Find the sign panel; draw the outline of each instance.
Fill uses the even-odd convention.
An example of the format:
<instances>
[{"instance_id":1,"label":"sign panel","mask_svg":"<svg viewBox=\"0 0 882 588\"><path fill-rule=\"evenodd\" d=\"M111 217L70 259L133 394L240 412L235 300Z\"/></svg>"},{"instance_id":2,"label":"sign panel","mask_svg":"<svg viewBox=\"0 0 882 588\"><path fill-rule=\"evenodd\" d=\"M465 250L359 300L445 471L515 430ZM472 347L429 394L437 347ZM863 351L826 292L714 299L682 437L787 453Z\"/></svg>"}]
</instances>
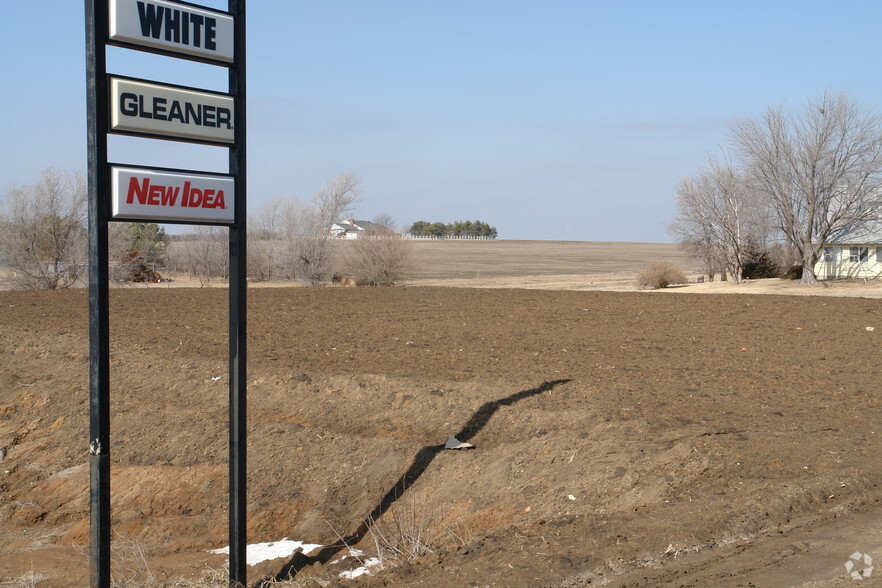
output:
<instances>
[{"instance_id":1,"label":"sign panel","mask_svg":"<svg viewBox=\"0 0 882 588\"><path fill-rule=\"evenodd\" d=\"M109 37L111 41L121 41L186 55L232 63L234 59L234 22L232 16L194 6L166 0L109 0Z\"/></svg>"},{"instance_id":2,"label":"sign panel","mask_svg":"<svg viewBox=\"0 0 882 588\"><path fill-rule=\"evenodd\" d=\"M178 139L227 143L234 143L234 98L228 95L191 90L147 82L111 77L110 131L136 132Z\"/></svg>"},{"instance_id":3,"label":"sign panel","mask_svg":"<svg viewBox=\"0 0 882 588\"><path fill-rule=\"evenodd\" d=\"M185 221L219 224L232 224L234 220L235 179L230 176L195 174L129 167L111 166L111 179L112 218L164 221Z\"/></svg>"}]
</instances>

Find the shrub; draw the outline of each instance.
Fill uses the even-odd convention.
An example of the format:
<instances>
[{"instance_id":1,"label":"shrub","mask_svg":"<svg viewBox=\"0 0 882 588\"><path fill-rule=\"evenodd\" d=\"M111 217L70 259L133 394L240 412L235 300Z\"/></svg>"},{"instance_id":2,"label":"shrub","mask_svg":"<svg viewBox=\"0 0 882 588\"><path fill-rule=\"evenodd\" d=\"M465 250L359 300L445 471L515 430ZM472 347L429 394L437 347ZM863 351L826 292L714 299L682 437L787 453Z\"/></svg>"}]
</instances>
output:
<instances>
[{"instance_id":1,"label":"shrub","mask_svg":"<svg viewBox=\"0 0 882 588\"><path fill-rule=\"evenodd\" d=\"M661 289L673 284L685 284L688 280L685 272L673 264L665 261L656 260L651 262L637 277L637 287L644 288Z\"/></svg>"},{"instance_id":2,"label":"shrub","mask_svg":"<svg viewBox=\"0 0 882 588\"><path fill-rule=\"evenodd\" d=\"M138 249L125 249L120 251L116 258L116 263L112 268L112 277L114 281L123 282L150 282L154 283L160 281L161 277L159 273L149 266L145 261L143 254Z\"/></svg>"},{"instance_id":3,"label":"shrub","mask_svg":"<svg viewBox=\"0 0 882 588\"><path fill-rule=\"evenodd\" d=\"M802 264L791 265L791 267L781 275L781 278L787 280L799 280L802 278L803 268Z\"/></svg>"},{"instance_id":4,"label":"shrub","mask_svg":"<svg viewBox=\"0 0 882 588\"><path fill-rule=\"evenodd\" d=\"M749 279L758 279L779 277L780 273L777 265L771 257L766 251L759 251L756 255L752 256L748 261L744 263L742 270L742 278Z\"/></svg>"},{"instance_id":5,"label":"shrub","mask_svg":"<svg viewBox=\"0 0 882 588\"><path fill-rule=\"evenodd\" d=\"M349 275L353 277L358 285L371 286L391 286L401 279L406 267L409 250L406 243L397 237L372 237L358 239L350 243L346 243L347 247L344 253L344 264Z\"/></svg>"}]
</instances>

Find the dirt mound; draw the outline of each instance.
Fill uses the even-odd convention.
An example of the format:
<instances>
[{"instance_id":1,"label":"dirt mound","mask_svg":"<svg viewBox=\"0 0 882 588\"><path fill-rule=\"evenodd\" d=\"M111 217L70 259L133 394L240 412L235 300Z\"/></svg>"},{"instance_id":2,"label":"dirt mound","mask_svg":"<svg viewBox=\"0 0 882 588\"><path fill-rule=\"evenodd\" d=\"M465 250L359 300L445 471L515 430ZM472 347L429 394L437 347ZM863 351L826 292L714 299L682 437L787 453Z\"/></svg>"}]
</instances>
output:
<instances>
[{"instance_id":1,"label":"dirt mound","mask_svg":"<svg viewBox=\"0 0 882 588\"><path fill-rule=\"evenodd\" d=\"M296 584L441 586L736 585L783 570L771 585L838 578L850 553L882 549L869 527L834 541L846 522L881 519L878 365L882 364L878 300L804 297L416 288L298 288L253 290L249 300L249 543L291 538L328 547L254 567L252 576L296 573ZM112 291L112 505L115 545L136 544L156 578L197 577L207 568L221 568L225 558L207 551L226 545L227 457L226 291L221 290L125 289ZM32 569L50 586L85 585L87 561L79 551L88 541L86 292L0 292L0 529L0 577L17 578ZM358 565L338 544L341 537L356 541L366 555L393 560L392 548L419 534L424 550L411 562L344 582L337 574ZM465 452L442 449L450 434L476 447ZM137 566L120 554L116 566L130 571Z\"/></svg>"}]
</instances>

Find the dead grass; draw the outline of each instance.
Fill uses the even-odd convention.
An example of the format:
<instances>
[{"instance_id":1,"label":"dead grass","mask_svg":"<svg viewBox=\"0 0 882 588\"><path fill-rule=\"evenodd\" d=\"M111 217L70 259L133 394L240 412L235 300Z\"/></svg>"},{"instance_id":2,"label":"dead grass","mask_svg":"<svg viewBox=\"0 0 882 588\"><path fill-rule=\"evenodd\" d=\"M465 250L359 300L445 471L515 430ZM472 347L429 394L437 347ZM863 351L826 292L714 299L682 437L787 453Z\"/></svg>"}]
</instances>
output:
<instances>
[{"instance_id":1,"label":"dead grass","mask_svg":"<svg viewBox=\"0 0 882 588\"><path fill-rule=\"evenodd\" d=\"M148 549L140 539L115 532L111 548L111 588L229 588L229 575L227 570L206 567L199 578L158 579L148 563ZM87 546L76 545L75 548L82 560L88 561L90 557ZM37 582L48 579L48 575L40 574ZM9 587L30 586L30 584L10 584ZM0 588L5 588L8 584L0 583Z\"/></svg>"},{"instance_id":2,"label":"dead grass","mask_svg":"<svg viewBox=\"0 0 882 588\"><path fill-rule=\"evenodd\" d=\"M413 499L397 503L380 519L370 522L369 533L381 569L398 565L404 562L408 562L433 552L443 531L439 524L434 509L421 508Z\"/></svg>"},{"instance_id":3,"label":"dead grass","mask_svg":"<svg viewBox=\"0 0 882 588\"><path fill-rule=\"evenodd\" d=\"M36 588L40 583L49 577L43 573L38 573L31 570L16 578L6 578L0 579L0 588Z\"/></svg>"}]
</instances>

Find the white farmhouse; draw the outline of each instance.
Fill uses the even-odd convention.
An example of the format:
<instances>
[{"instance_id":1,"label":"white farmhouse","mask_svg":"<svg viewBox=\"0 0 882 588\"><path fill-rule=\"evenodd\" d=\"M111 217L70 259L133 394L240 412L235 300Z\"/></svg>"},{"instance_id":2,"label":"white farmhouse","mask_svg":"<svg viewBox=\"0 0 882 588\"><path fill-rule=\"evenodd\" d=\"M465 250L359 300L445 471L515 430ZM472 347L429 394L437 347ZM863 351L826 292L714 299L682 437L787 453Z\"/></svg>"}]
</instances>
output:
<instances>
[{"instance_id":1,"label":"white farmhouse","mask_svg":"<svg viewBox=\"0 0 882 588\"><path fill-rule=\"evenodd\" d=\"M347 219L334 224L329 230L330 234L333 238L346 239L358 239L367 236L386 236L395 235L394 231L376 223L361 220Z\"/></svg>"},{"instance_id":2,"label":"white farmhouse","mask_svg":"<svg viewBox=\"0 0 882 588\"><path fill-rule=\"evenodd\" d=\"M825 243L823 255L815 267L815 275L820 279L857 278L882 278L882 220L873 223L852 227L833 236Z\"/></svg>"}]
</instances>

